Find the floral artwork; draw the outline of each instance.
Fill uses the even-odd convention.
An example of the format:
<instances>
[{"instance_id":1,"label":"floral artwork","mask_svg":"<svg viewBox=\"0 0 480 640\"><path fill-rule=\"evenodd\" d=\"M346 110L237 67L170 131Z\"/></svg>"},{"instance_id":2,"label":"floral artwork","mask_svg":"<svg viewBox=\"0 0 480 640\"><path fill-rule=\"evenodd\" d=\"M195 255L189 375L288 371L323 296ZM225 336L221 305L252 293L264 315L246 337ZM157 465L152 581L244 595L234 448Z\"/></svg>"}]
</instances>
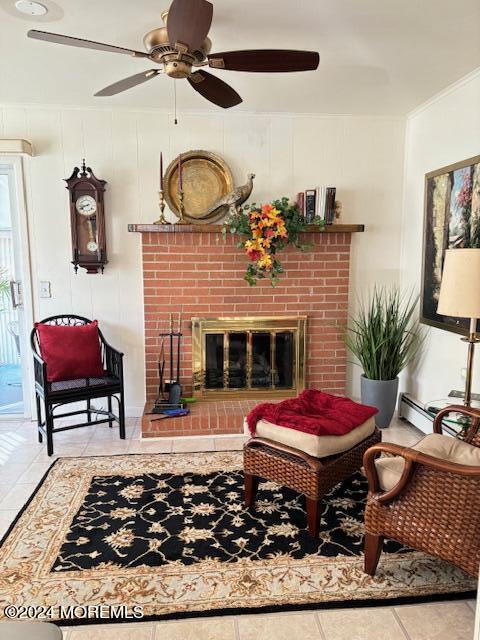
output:
<instances>
[{"instance_id":1,"label":"floral artwork","mask_svg":"<svg viewBox=\"0 0 480 640\"><path fill-rule=\"evenodd\" d=\"M224 225L223 232L229 232L242 236L242 240L236 245L244 250L250 262L247 267L245 279L252 286L256 284L259 279L269 278L273 287L279 283L279 275L284 272L277 253L291 243L300 250L307 250L309 245L301 243L299 234L305 230L307 225L305 219L300 213L296 205L292 205L287 198L282 199L258 206L254 204L246 206L236 214L227 219ZM325 225L324 221L317 219L313 221L322 229Z\"/></svg>"},{"instance_id":2,"label":"floral artwork","mask_svg":"<svg viewBox=\"0 0 480 640\"><path fill-rule=\"evenodd\" d=\"M437 307L442 275L445 251L447 249L480 247L480 156L426 174L423 282L421 321L426 324L463 334L468 333L468 320L437 315Z\"/></svg>"}]
</instances>

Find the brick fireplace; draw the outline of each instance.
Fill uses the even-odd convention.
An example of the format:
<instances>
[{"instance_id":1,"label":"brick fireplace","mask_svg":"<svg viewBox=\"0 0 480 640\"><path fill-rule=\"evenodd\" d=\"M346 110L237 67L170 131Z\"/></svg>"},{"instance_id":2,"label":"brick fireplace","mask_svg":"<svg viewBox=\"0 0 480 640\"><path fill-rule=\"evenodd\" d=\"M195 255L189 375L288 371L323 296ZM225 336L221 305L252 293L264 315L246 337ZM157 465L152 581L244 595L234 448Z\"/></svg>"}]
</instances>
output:
<instances>
[{"instance_id":1,"label":"brick fireplace","mask_svg":"<svg viewBox=\"0 0 480 640\"><path fill-rule=\"evenodd\" d=\"M236 247L236 239L230 236L223 238L217 225L192 226L129 225L129 231L142 233L145 335L146 388L146 408L142 423L143 437L183 435L211 435L242 432L244 416L260 399L227 398L199 399L190 407L192 415L181 418L158 419L148 413L157 395L159 381L158 362L161 345L159 333L167 327L172 313L175 322L182 313L182 355L180 379L185 397L193 395L192 342L192 318L271 317L307 317L306 334L305 387L315 387L331 393L344 394L346 379L346 351L341 338L342 328L347 320L350 245L352 232L363 231L362 225L333 225L325 232L309 229L303 240L311 244L311 249L304 253L289 246L282 254L281 260L285 270L277 287L273 288L266 280L251 288L243 279L247 262L244 253Z\"/></svg>"}]
</instances>

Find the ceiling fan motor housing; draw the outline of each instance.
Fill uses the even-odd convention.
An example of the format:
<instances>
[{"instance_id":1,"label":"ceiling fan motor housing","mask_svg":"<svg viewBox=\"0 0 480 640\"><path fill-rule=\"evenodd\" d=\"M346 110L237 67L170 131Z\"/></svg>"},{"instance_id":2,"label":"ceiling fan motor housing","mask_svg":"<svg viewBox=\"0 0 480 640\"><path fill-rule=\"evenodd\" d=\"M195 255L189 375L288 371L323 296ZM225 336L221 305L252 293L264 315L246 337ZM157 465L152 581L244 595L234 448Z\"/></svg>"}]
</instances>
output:
<instances>
[{"instance_id":1,"label":"ceiling fan motor housing","mask_svg":"<svg viewBox=\"0 0 480 640\"><path fill-rule=\"evenodd\" d=\"M174 46L170 44L166 26L149 31L144 37L144 45L146 50L154 61L164 65L164 70L167 75L174 78L185 78L190 75L192 66L200 66L204 64L211 49L212 44L209 38L205 38L200 48L195 51L185 51L179 52Z\"/></svg>"}]
</instances>

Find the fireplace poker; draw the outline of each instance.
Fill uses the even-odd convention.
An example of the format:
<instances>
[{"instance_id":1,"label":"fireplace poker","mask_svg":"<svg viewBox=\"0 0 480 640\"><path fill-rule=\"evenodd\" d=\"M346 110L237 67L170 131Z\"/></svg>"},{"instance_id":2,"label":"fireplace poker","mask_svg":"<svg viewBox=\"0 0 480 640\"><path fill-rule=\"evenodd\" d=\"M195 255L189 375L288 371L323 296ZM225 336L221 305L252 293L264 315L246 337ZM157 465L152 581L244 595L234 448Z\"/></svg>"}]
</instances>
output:
<instances>
[{"instance_id":1,"label":"fireplace poker","mask_svg":"<svg viewBox=\"0 0 480 640\"><path fill-rule=\"evenodd\" d=\"M170 355L170 378L169 382L170 388L173 383L174 370L173 357L173 334L174 330L173 323L173 313L170 313L169 339Z\"/></svg>"},{"instance_id":2,"label":"fireplace poker","mask_svg":"<svg viewBox=\"0 0 480 640\"><path fill-rule=\"evenodd\" d=\"M164 371L165 367L164 344L164 336L161 340L161 345L158 365L159 369L160 394L163 400L165 399L164 390L165 392L164 385Z\"/></svg>"},{"instance_id":3,"label":"fireplace poker","mask_svg":"<svg viewBox=\"0 0 480 640\"><path fill-rule=\"evenodd\" d=\"M181 386L179 381L180 373L180 361L181 335L181 313L179 313L178 320L178 332L174 334L173 331L170 335L171 353L173 353L173 336L176 335L177 339L177 352L176 375L175 381L170 383L169 394L169 404L179 404L182 392ZM173 369L171 372L171 380L173 380Z\"/></svg>"},{"instance_id":4,"label":"fireplace poker","mask_svg":"<svg viewBox=\"0 0 480 640\"><path fill-rule=\"evenodd\" d=\"M180 347L182 332L181 333L182 323L182 313L180 310L178 317L178 330L177 353L177 365L176 382L179 383L180 379L179 370L180 372Z\"/></svg>"}]
</instances>

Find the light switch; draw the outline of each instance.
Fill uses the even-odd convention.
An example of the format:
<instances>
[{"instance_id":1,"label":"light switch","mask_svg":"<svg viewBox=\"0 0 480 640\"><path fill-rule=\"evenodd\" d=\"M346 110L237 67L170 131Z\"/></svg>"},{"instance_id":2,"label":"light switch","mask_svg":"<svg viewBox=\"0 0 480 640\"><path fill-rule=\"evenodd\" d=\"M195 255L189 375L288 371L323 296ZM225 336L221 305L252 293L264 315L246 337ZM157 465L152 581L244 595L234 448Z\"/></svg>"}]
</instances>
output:
<instances>
[{"instance_id":1,"label":"light switch","mask_svg":"<svg viewBox=\"0 0 480 640\"><path fill-rule=\"evenodd\" d=\"M40 298L51 298L51 285L50 281L40 281Z\"/></svg>"}]
</instances>

